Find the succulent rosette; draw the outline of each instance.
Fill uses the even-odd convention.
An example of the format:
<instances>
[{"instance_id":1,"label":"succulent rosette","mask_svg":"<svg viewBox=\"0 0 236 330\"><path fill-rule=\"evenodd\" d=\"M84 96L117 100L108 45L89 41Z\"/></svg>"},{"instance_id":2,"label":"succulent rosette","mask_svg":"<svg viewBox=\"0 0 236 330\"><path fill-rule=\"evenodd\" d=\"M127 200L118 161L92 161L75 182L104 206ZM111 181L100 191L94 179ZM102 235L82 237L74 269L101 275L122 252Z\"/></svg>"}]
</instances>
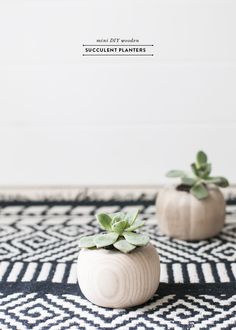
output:
<instances>
[{"instance_id":1,"label":"succulent rosette","mask_svg":"<svg viewBox=\"0 0 236 330\"><path fill-rule=\"evenodd\" d=\"M220 176L211 176L212 167L211 163L208 162L208 158L205 152L199 151L196 156L195 162L191 164L191 168L192 172L191 174L181 170L173 170L169 171L166 175L168 177L175 178L179 177L181 180L181 185L178 187L181 188L186 187L189 192L199 200L207 198L209 194L208 191L208 185L211 184L224 188L228 186L229 184L228 180L224 177Z\"/></svg>"},{"instance_id":2,"label":"succulent rosette","mask_svg":"<svg viewBox=\"0 0 236 330\"><path fill-rule=\"evenodd\" d=\"M120 251L124 253L128 253L134 250L135 248L147 245L149 241L149 237L136 231L143 226L145 222L138 219L139 211L138 209L135 213L124 213L120 212L112 214L102 213L96 215L97 220L102 230L106 231L102 233L89 236L81 237L79 241L79 247L82 248L94 249L105 248L112 248Z\"/></svg>"}]
</instances>

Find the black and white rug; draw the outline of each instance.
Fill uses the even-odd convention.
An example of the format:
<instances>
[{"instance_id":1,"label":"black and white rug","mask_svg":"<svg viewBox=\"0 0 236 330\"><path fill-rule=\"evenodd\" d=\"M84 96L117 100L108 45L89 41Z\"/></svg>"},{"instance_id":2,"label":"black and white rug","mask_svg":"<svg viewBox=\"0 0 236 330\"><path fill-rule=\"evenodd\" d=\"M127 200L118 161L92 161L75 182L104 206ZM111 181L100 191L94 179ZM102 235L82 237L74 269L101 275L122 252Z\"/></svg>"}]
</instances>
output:
<instances>
[{"instance_id":1,"label":"black and white rug","mask_svg":"<svg viewBox=\"0 0 236 330\"><path fill-rule=\"evenodd\" d=\"M93 200L86 198L78 200L48 201L43 200L25 201L0 201L0 330L42 330L51 329L55 330L80 329L221 329L236 329L236 199L227 200L227 222L220 236L207 240L191 243L165 237L159 232L155 214L154 199L148 199L145 195L132 200ZM155 296L147 304L126 310L115 310L98 307L90 303L83 297L77 284L76 271L76 261L78 254L78 240L81 235L96 233L98 229L94 216L95 213L104 211L111 212L131 210L138 207L141 211L141 217L146 220L145 230L158 250L161 260L161 284Z\"/></svg>"}]
</instances>

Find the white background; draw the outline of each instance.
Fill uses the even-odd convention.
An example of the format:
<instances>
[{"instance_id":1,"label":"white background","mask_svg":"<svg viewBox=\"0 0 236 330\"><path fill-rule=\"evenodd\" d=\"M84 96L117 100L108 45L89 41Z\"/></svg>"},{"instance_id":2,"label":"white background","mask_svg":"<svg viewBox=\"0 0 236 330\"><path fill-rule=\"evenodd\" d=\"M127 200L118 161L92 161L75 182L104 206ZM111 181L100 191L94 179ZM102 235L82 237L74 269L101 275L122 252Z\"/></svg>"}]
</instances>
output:
<instances>
[{"instance_id":1,"label":"white background","mask_svg":"<svg viewBox=\"0 0 236 330\"><path fill-rule=\"evenodd\" d=\"M172 168L186 168L193 159L195 152L200 148L207 151L214 165L215 174L227 175L231 182L236 183L236 16L236 1L226 0L44 0L0 0L0 185L67 184L95 185L106 184L155 184L163 182L165 172ZM141 43L151 43L155 45L153 58L82 58L82 43L94 43L96 39L103 37L138 38Z\"/></svg>"}]
</instances>

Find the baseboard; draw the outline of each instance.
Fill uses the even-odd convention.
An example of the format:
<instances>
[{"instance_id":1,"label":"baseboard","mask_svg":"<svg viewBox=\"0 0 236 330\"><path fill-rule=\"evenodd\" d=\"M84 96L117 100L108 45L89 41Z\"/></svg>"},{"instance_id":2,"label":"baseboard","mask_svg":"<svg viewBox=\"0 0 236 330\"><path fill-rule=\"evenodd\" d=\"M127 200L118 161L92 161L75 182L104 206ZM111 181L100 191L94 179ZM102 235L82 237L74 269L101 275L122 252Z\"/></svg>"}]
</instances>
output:
<instances>
[{"instance_id":1,"label":"baseboard","mask_svg":"<svg viewBox=\"0 0 236 330\"><path fill-rule=\"evenodd\" d=\"M158 192L163 186L161 185L157 185L155 186L2 186L0 189L0 200L40 200L44 199L51 200L81 200L86 198L95 200L100 199L107 200L112 198L115 199L129 200L141 198L150 199L154 199ZM236 197L236 184L222 190L226 200L227 199L231 199Z\"/></svg>"}]
</instances>

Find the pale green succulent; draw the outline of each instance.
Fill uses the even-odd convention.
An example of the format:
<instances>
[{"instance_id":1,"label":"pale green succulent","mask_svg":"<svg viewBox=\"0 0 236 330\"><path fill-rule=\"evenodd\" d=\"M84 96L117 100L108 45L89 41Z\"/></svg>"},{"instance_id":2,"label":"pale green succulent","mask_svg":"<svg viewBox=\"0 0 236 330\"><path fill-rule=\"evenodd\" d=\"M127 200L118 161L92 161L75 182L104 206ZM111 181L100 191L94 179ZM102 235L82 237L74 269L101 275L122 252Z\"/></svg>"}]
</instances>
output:
<instances>
[{"instance_id":1,"label":"pale green succulent","mask_svg":"<svg viewBox=\"0 0 236 330\"><path fill-rule=\"evenodd\" d=\"M118 212L120 213L109 214L103 213L96 215L98 221L101 228L107 232L99 234L87 236L80 238L79 243L79 248L105 248L109 247L114 248L124 253L130 252L137 247L143 246L147 245L149 241L149 237L145 235L141 234L135 231L144 225L144 221L138 220L139 211L137 211L133 214L125 213Z\"/></svg>"},{"instance_id":2,"label":"pale green succulent","mask_svg":"<svg viewBox=\"0 0 236 330\"><path fill-rule=\"evenodd\" d=\"M180 177L182 186L186 186L192 195L193 195L200 200L208 197L208 184L213 184L223 188L228 186L229 184L227 179L223 177L218 176L216 177L210 176L212 168L211 164L208 162L207 155L203 151L199 151L196 156L196 162L191 164L192 174L190 175L184 171L180 170L173 170L169 171L166 175L168 177Z\"/></svg>"}]
</instances>

